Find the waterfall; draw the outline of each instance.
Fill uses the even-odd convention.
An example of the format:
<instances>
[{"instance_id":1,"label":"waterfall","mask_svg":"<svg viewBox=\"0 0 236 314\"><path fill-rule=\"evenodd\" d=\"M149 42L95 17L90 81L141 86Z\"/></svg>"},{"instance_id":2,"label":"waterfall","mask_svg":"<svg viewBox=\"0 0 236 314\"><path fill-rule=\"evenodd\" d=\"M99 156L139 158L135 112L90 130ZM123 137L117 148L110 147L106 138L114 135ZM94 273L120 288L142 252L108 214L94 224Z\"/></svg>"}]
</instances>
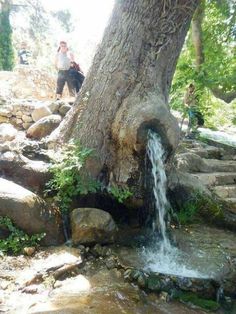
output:
<instances>
[{"instance_id":1,"label":"waterfall","mask_svg":"<svg viewBox=\"0 0 236 314\"><path fill-rule=\"evenodd\" d=\"M176 247L172 245L168 237L166 230L167 229L166 222L167 209L170 207L166 196L167 178L166 178L164 162L165 152L162 145L160 137L156 133L149 131L148 135L147 154L151 164L151 169L153 186L152 188L154 200L154 206L153 231L159 230L160 238L157 237L155 232L153 232L154 238L149 247L143 248L142 255L145 260L145 269L157 272L172 274L188 277L207 277L201 271L193 270L189 256L185 253L179 251Z\"/></svg>"},{"instance_id":2,"label":"waterfall","mask_svg":"<svg viewBox=\"0 0 236 314\"><path fill-rule=\"evenodd\" d=\"M168 251L171 247L170 242L166 233L166 220L165 222L166 215L166 211L169 206L166 195L166 189L167 181L164 164L164 160L163 162L165 152L161 143L161 140L155 132L149 131L148 135L147 154L151 163L152 169L153 189L154 203L155 201L154 208L155 212L153 222L153 231L158 227L162 238L162 242L161 249L164 251Z\"/></svg>"}]
</instances>

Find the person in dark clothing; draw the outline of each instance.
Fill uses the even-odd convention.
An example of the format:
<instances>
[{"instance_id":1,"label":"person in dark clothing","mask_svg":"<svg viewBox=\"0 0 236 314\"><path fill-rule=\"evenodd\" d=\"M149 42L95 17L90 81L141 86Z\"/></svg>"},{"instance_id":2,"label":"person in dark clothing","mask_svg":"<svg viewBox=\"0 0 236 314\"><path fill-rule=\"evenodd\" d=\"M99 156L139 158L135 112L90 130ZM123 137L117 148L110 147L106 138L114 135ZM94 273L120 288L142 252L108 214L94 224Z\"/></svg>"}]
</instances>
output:
<instances>
[{"instance_id":1,"label":"person in dark clothing","mask_svg":"<svg viewBox=\"0 0 236 314\"><path fill-rule=\"evenodd\" d=\"M19 51L18 50L19 63L23 65L29 65L29 60L31 56L31 52L27 49L27 45L26 42L22 42L21 45L21 47Z\"/></svg>"},{"instance_id":2,"label":"person in dark clothing","mask_svg":"<svg viewBox=\"0 0 236 314\"><path fill-rule=\"evenodd\" d=\"M71 82L72 85L74 90L75 94L79 94L78 93L82 85L85 78L85 77L80 67L76 62L72 61L70 65L69 74Z\"/></svg>"}]
</instances>

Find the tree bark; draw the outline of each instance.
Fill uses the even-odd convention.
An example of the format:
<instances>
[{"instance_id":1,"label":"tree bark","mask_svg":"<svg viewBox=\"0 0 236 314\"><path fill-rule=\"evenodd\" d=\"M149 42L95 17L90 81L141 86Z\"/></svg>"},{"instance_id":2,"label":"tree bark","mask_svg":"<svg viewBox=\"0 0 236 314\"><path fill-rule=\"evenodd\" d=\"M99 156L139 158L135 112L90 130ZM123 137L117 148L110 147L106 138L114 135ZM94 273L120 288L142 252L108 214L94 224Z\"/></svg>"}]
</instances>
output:
<instances>
[{"instance_id":1,"label":"tree bark","mask_svg":"<svg viewBox=\"0 0 236 314\"><path fill-rule=\"evenodd\" d=\"M160 134L164 146L169 154L177 145L179 138L179 129L176 121L170 113L168 102L168 95L176 65L193 13L199 1L191 0L117 0L110 23L106 29L103 40L95 56L93 64L74 107L69 113L63 123L51 136L51 141L59 140L65 142L72 138L77 139L85 146L95 149L96 159L91 167L93 174L102 176L107 184L127 184L131 186L140 186L143 176L147 134L148 129L152 129Z\"/></svg>"},{"instance_id":2,"label":"tree bark","mask_svg":"<svg viewBox=\"0 0 236 314\"><path fill-rule=\"evenodd\" d=\"M205 4L205 0L200 0L200 3L197 8L193 17L192 22L192 39L195 52L195 59L196 67L198 71L200 70L201 66L204 62L203 42L202 35L202 23L204 16Z\"/></svg>"}]
</instances>

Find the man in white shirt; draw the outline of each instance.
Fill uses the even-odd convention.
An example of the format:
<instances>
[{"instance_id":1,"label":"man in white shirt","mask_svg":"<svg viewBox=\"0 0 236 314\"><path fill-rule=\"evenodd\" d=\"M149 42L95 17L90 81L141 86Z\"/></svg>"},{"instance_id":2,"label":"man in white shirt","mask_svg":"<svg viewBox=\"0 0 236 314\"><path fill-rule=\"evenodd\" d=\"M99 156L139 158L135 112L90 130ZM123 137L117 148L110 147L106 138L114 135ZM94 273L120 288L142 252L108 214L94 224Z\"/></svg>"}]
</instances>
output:
<instances>
[{"instance_id":1,"label":"man in white shirt","mask_svg":"<svg viewBox=\"0 0 236 314\"><path fill-rule=\"evenodd\" d=\"M74 95L73 84L70 77L69 72L71 62L74 61L74 57L72 53L69 50L66 42L65 41L61 41L58 50L55 61L55 65L58 71L57 85L56 92L56 99L60 99L62 96L63 90L66 82L68 87L70 96L73 97Z\"/></svg>"}]
</instances>

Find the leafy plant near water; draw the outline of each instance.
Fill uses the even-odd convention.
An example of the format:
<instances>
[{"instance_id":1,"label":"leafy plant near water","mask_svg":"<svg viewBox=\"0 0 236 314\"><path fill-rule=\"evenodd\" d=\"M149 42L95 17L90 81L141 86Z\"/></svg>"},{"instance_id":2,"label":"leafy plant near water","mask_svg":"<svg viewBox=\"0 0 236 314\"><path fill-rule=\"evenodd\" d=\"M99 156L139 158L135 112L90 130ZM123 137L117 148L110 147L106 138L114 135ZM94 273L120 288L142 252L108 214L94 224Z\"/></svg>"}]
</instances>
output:
<instances>
[{"instance_id":1,"label":"leafy plant near water","mask_svg":"<svg viewBox=\"0 0 236 314\"><path fill-rule=\"evenodd\" d=\"M122 203L128 198L134 194L126 187L120 187L113 185L107 189L110 194L120 203Z\"/></svg>"},{"instance_id":2,"label":"leafy plant near water","mask_svg":"<svg viewBox=\"0 0 236 314\"><path fill-rule=\"evenodd\" d=\"M187 224L192 223L197 221L202 217L207 217L208 221L211 222L223 219L224 215L222 209L222 205L218 200L213 197L207 196L200 192L196 192L198 193L193 194L189 200L183 205L181 209L177 214L180 224Z\"/></svg>"},{"instance_id":3,"label":"leafy plant near water","mask_svg":"<svg viewBox=\"0 0 236 314\"><path fill-rule=\"evenodd\" d=\"M50 170L54 177L47 183L47 188L46 193L52 192L55 193L54 199L59 206L61 212L65 214L69 212L72 201L75 196L88 194L90 192L96 192L100 186L98 182L91 178L85 171L83 167L88 157L90 157L94 150L86 148L82 148L78 142L74 142L67 145L60 154L60 158L51 166Z\"/></svg>"},{"instance_id":4,"label":"leafy plant near water","mask_svg":"<svg viewBox=\"0 0 236 314\"><path fill-rule=\"evenodd\" d=\"M180 292L178 296L176 298L183 302L188 304L192 304L196 306L200 307L208 311L215 311L219 309L220 305L215 301L207 299L204 299L199 297L195 294L190 292Z\"/></svg>"},{"instance_id":5,"label":"leafy plant near water","mask_svg":"<svg viewBox=\"0 0 236 314\"><path fill-rule=\"evenodd\" d=\"M0 239L0 251L4 252L5 253L11 253L16 254L21 253L24 248L34 246L32 247L38 246L40 241L45 237L46 233L35 234L31 236L25 233L21 230L14 226L14 225L10 218L0 216L0 227L10 232L9 236L5 239Z\"/></svg>"}]
</instances>

